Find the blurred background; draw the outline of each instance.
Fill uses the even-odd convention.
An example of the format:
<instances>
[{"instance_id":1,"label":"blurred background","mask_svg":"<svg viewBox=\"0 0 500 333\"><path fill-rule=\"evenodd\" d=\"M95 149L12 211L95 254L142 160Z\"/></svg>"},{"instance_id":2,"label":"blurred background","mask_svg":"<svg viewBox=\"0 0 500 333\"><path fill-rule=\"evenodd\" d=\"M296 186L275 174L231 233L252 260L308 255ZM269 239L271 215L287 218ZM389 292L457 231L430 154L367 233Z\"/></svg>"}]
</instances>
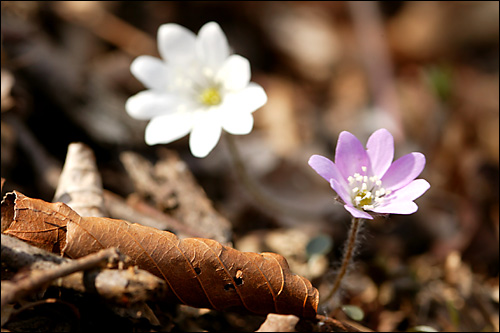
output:
<instances>
[{"instance_id":1,"label":"blurred background","mask_svg":"<svg viewBox=\"0 0 500 333\"><path fill-rule=\"evenodd\" d=\"M327 292L340 259L350 220L327 183L306 164L312 153L333 158L339 132L346 130L356 135L363 144L372 132L384 126L395 136L395 159L415 150L424 153L428 162L420 177L430 182L432 188L416 201L420 209L413 215L384 217L365 223L356 258L337 303L356 306L365 313L357 322L375 331L405 331L423 325L442 331L498 331L499 267L499 7L498 1L385 1L381 2L311 1L228 2L224 1L81 1L2 1L1 124L1 176L7 180L3 192L15 189L29 196L51 201L70 142L82 141L94 150L105 188L125 198L135 190L118 157L123 151L133 151L154 162L161 158L160 149L176 150L218 211L230 221L234 246L243 251L272 251L285 255L294 271L309 278L321 293ZM148 147L144 141L145 122L130 118L123 107L127 98L145 88L130 74L129 65L137 55L157 55L156 32L161 23L179 23L196 33L208 21L216 21L222 27L234 52L250 59L253 80L264 87L269 102L254 113L255 125L252 134L234 137L248 171L264 190L285 205L316 213L307 217L264 210L247 192L233 170L226 145L223 139L206 159L196 159L190 154L186 137L168 145ZM324 308L322 313L350 321L349 312Z\"/></svg>"}]
</instances>

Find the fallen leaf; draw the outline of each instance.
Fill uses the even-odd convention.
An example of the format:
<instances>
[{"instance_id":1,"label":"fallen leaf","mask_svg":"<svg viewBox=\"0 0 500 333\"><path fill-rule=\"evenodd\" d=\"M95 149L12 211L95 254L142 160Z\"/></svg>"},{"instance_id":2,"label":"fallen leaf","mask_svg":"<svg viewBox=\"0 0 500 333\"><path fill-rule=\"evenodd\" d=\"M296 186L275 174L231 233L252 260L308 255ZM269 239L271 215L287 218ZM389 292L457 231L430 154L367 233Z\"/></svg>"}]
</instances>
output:
<instances>
[{"instance_id":1,"label":"fallen leaf","mask_svg":"<svg viewBox=\"0 0 500 333\"><path fill-rule=\"evenodd\" d=\"M2 214L7 218L13 215L13 219L5 233L14 236L34 245L75 259L106 248L115 247L131 258L133 264L164 279L170 288L165 299L199 308L210 308L223 311L245 311L264 316L269 313L290 314L305 318L315 318L319 297L318 292L307 279L292 273L285 258L279 254L242 252L205 238L190 238L180 239L172 233L121 220L99 217L81 217L64 203L49 203L42 200L29 198L18 192L8 193L2 203L2 209L14 209L14 214Z\"/></svg>"}]
</instances>

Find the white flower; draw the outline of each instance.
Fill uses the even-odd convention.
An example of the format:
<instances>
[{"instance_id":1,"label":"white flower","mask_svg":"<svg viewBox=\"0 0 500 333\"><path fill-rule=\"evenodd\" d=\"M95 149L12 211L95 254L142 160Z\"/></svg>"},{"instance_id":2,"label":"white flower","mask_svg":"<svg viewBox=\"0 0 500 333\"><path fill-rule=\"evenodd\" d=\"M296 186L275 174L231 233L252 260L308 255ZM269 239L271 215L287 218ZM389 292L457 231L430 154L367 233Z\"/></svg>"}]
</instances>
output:
<instances>
[{"instance_id":1,"label":"white flower","mask_svg":"<svg viewBox=\"0 0 500 333\"><path fill-rule=\"evenodd\" d=\"M151 120L146 127L145 142L150 145L172 142L190 133L189 143L192 154L197 157L206 157L218 142L223 129L231 134L241 135L250 133L253 127L253 117L252 112L264 105L267 100L267 95L261 86L250 81L250 65L247 59L236 54L231 55L226 37L218 24L211 21L202 27L197 35L182 26L175 24L163 24L158 31L158 48L162 59L144 55L137 58L131 63L131 73L148 88L129 98L126 103L126 109L129 115L137 119Z\"/></svg>"}]
</instances>

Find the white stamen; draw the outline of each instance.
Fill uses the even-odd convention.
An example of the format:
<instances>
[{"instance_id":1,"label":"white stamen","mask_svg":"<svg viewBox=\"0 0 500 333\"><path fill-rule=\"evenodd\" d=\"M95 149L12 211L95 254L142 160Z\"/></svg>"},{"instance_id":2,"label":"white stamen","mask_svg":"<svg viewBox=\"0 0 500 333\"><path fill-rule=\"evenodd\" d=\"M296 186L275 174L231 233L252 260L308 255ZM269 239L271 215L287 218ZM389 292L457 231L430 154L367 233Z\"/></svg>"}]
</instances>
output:
<instances>
[{"instance_id":1,"label":"white stamen","mask_svg":"<svg viewBox=\"0 0 500 333\"><path fill-rule=\"evenodd\" d=\"M351 176L347 177L348 182L352 192L352 203L356 208L364 210L372 210L383 203L385 200L385 196L391 192L382 187L382 182L377 175L369 176L360 174L356 172ZM365 173L367 171L367 167L362 165L361 170Z\"/></svg>"}]
</instances>

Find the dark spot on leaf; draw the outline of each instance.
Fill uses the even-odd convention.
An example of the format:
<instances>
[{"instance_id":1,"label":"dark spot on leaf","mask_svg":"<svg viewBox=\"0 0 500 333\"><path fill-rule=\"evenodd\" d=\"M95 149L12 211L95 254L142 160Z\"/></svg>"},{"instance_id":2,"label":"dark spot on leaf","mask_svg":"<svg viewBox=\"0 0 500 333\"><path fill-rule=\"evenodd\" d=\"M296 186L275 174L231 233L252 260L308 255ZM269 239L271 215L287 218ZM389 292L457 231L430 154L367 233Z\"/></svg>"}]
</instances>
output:
<instances>
[{"instance_id":1,"label":"dark spot on leaf","mask_svg":"<svg viewBox=\"0 0 500 333\"><path fill-rule=\"evenodd\" d=\"M231 283L229 283L224 286L224 290L229 291L227 290L234 289L235 289L235 286Z\"/></svg>"},{"instance_id":2,"label":"dark spot on leaf","mask_svg":"<svg viewBox=\"0 0 500 333\"><path fill-rule=\"evenodd\" d=\"M199 275L201 273L201 269L199 267L195 267L194 269L196 274Z\"/></svg>"}]
</instances>

